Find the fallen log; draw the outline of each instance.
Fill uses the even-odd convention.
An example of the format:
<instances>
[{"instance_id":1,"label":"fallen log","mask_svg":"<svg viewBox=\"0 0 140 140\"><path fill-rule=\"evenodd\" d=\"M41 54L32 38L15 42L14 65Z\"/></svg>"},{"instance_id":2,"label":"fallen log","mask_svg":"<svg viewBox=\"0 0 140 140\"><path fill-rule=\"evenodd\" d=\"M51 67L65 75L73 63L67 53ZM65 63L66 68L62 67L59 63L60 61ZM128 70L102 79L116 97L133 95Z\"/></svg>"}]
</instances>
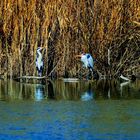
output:
<instances>
[{"instance_id":1,"label":"fallen log","mask_svg":"<svg viewBox=\"0 0 140 140\"><path fill-rule=\"evenodd\" d=\"M126 77L121 74L120 78L126 81L130 81L130 79Z\"/></svg>"},{"instance_id":2,"label":"fallen log","mask_svg":"<svg viewBox=\"0 0 140 140\"><path fill-rule=\"evenodd\" d=\"M66 82L78 82L80 80L77 78L63 78L63 81Z\"/></svg>"},{"instance_id":3,"label":"fallen log","mask_svg":"<svg viewBox=\"0 0 140 140\"><path fill-rule=\"evenodd\" d=\"M37 79L38 80L45 79L49 80L47 76L41 76L43 77L35 76L23 76L19 77L13 78L14 80L21 79Z\"/></svg>"}]
</instances>

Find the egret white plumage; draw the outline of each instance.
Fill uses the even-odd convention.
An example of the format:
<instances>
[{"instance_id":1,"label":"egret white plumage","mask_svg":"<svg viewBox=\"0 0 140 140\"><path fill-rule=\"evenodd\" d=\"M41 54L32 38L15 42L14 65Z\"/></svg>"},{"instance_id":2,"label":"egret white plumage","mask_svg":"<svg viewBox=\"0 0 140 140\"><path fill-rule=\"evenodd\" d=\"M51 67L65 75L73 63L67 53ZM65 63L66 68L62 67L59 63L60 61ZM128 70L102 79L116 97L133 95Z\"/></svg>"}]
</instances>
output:
<instances>
[{"instance_id":1,"label":"egret white plumage","mask_svg":"<svg viewBox=\"0 0 140 140\"><path fill-rule=\"evenodd\" d=\"M81 59L82 64L83 62L83 67L84 67L89 69L89 72L92 72L95 77L94 78L98 79L99 77L99 76L94 70L94 60L92 56L90 55L92 54L86 53L82 53L81 55L77 55L76 57L80 57ZM96 73L96 77L95 75Z\"/></svg>"},{"instance_id":2,"label":"egret white plumage","mask_svg":"<svg viewBox=\"0 0 140 140\"><path fill-rule=\"evenodd\" d=\"M42 76L43 68L44 64L43 63L43 57L41 51L42 50L44 49L40 47L39 48L38 46L37 50L36 54L37 52L36 61L36 66L38 73L39 76Z\"/></svg>"},{"instance_id":3,"label":"egret white plumage","mask_svg":"<svg viewBox=\"0 0 140 140\"><path fill-rule=\"evenodd\" d=\"M81 58L81 62L83 63L83 67L87 68L91 71L93 71L93 63L94 65L93 61L93 57L88 53L82 53L81 55L77 55Z\"/></svg>"}]
</instances>

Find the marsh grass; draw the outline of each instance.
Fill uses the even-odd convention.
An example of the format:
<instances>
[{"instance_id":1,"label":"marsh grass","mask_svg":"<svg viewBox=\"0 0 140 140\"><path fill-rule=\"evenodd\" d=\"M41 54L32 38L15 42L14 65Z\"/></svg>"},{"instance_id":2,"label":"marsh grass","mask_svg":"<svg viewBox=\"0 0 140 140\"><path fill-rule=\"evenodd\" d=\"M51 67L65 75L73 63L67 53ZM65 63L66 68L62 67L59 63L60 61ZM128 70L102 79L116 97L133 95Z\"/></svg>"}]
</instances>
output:
<instances>
[{"instance_id":1,"label":"marsh grass","mask_svg":"<svg viewBox=\"0 0 140 140\"><path fill-rule=\"evenodd\" d=\"M139 0L86 0L48 0L2 0L0 3L0 30L1 34L0 39L0 73L9 76L36 75L35 61L36 53L36 48L39 46L46 48L43 54L45 64L44 75L59 77L63 76L74 77L80 74L81 69L81 65L79 61L75 59L75 55L80 53L82 49L90 53L96 58L95 69L102 75L116 76L120 72L127 74L138 74L140 70L139 66L140 62L140 57L139 59L140 51L140 4ZM108 50L110 50L110 54L108 57ZM108 64L108 59L110 59L110 64Z\"/></svg>"}]
</instances>

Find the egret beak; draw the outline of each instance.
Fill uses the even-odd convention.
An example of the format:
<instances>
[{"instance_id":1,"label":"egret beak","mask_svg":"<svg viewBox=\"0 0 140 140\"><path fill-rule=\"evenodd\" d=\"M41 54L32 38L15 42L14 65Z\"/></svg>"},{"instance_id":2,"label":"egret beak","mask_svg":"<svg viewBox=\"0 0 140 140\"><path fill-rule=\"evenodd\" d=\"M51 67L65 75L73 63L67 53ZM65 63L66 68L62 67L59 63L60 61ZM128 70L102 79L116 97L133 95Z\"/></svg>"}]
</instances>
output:
<instances>
[{"instance_id":1,"label":"egret beak","mask_svg":"<svg viewBox=\"0 0 140 140\"><path fill-rule=\"evenodd\" d=\"M44 50L46 48L40 47L39 50L40 51Z\"/></svg>"},{"instance_id":2,"label":"egret beak","mask_svg":"<svg viewBox=\"0 0 140 140\"><path fill-rule=\"evenodd\" d=\"M81 56L83 55L77 55L74 57L79 58L83 57Z\"/></svg>"},{"instance_id":3,"label":"egret beak","mask_svg":"<svg viewBox=\"0 0 140 140\"><path fill-rule=\"evenodd\" d=\"M43 50L45 48L41 47L40 50Z\"/></svg>"}]
</instances>

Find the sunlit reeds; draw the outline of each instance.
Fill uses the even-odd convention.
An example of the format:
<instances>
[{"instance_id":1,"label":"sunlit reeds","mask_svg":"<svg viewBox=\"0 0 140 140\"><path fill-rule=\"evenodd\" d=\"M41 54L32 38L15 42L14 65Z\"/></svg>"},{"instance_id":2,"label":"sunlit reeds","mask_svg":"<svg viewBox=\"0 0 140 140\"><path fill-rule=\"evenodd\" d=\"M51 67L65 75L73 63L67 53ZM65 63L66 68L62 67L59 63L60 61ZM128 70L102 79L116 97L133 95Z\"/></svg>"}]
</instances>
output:
<instances>
[{"instance_id":1,"label":"sunlit reeds","mask_svg":"<svg viewBox=\"0 0 140 140\"><path fill-rule=\"evenodd\" d=\"M102 75L110 75L114 76L121 72L128 74L133 73L137 74L139 70L139 66L140 40L140 4L139 0L94 0L94 2L91 0L64 0L15 0L2 0L0 3L0 30L1 34L0 39L0 73L5 74L8 76L36 75L35 61L36 53L36 48L39 46L46 48L44 52L44 60L45 64L44 75L61 76L67 75L71 77L74 77L78 75L81 68L79 61L75 59L75 55L79 53L83 49L92 54L98 60L95 64L95 69L99 71ZM108 56L108 49L111 51L110 56ZM108 57L110 57L110 64L108 64Z\"/></svg>"}]
</instances>

